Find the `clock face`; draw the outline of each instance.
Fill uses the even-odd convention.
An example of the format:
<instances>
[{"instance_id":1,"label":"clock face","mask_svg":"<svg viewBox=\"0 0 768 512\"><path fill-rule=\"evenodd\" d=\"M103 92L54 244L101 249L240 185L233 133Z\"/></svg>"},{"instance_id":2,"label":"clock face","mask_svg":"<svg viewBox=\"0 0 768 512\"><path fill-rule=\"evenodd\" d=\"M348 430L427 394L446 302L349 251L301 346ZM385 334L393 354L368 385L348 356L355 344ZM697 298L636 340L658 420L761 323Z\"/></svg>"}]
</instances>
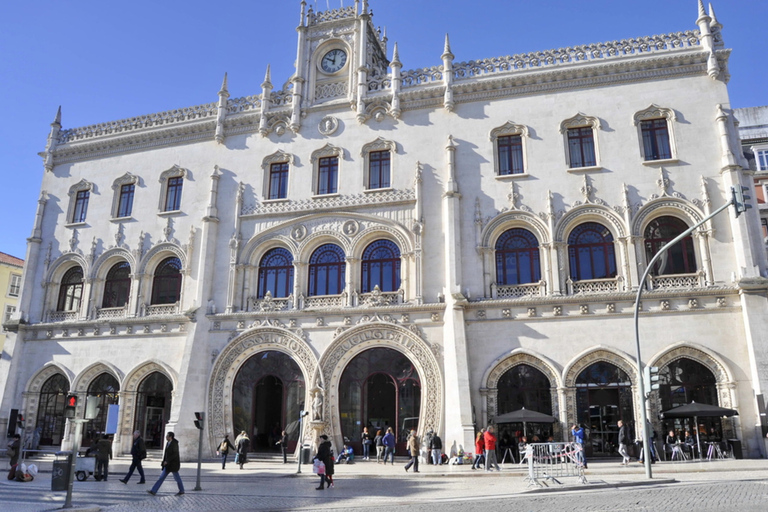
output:
<instances>
[{"instance_id":1,"label":"clock face","mask_svg":"<svg viewBox=\"0 0 768 512\"><path fill-rule=\"evenodd\" d=\"M333 49L324 55L321 61L321 69L327 73L334 73L342 69L346 63L347 59L347 55L346 52L340 49Z\"/></svg>"}]
</instances>

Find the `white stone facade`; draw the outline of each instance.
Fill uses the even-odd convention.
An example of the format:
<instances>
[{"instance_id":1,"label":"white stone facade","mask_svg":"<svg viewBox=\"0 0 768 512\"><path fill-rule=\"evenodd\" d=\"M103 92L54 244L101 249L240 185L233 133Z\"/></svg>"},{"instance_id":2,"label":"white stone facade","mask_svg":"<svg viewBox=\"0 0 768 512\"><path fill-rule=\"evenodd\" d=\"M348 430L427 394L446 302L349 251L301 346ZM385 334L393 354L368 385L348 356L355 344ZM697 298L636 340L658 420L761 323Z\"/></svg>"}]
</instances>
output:
<instances>
[{"instance_id":1,"label":"white stone facade","mask_svg":"<svg viewBox=\"0 0 768 512\"><path fill-rule=\"evenodd\" d=\"M74 129L62 129L60 113L53 124L43 157L46 167L35 225L28 246L19 314L0 363L1 415L12 408L24 410L26 432L35 430L41 386L54 374L64 375L71 389L84 396L92 379L106 371L119 383L120 416L116 444L127 452L137 412L137 389L144 376L157 371L171 381L173 392L166 428L176 432L186 459L196 454L195 411L207 411L207 448L213 453L223 433L233 431L233 380L247 359L268 349L289 355L299 367L305 384L305 410L319 392L325 401L303 432L307 440L324 431L341 445L340 383L346 364L370 347L387 347L406 355L420 376L419 431L438 430L446 443L472 451L475 430L498 415L498 381L506 370L525 363L548 378L557 433L576 421L577 375L593 362L605 361L626 372L637 397L637 367L632 318L635 293L647 262L643 233L658 216L672 216L691 226L730 199L730 186L749 182L727 97L728 57L714 13L699 6L697 23L678 33L457 64L446 39L441 65L404 72L395 48L374 30L367 0L352 7L315 13L301 2L296 74L281 88L274 90L268 70L260 95L230 99L226 76L216 103ZM737 218L729 210L706 224L692 236L696 267L689 273L653 277L645 284L640 325L643 364L662 367L683 356L701 364L714 374L719 405L738 409L739 417L723 422L723 431L742 440L747 456L765 455L757 401L768 385L768 264L754 209ZM569 236L584 222L601 224L613 241L615 276L577 280L569 259ZM496 272L496 244L503 233L522 227L537 239L540 280L504 285ZM363 292L361 270L365 248L378 239L393 242L400 251L400 284L396 290ZM344 251L345 279L342 293L318 296L309 290L310 262L315 249L330 242ZM293 257L293 285L290 295L259 298L259 264L274 247L287 250ZM153 278L160 262L178 257L182 285L176 302L154 304ZM103 308L107 273L120 261L130 264L130 292L124 306ZM651 158L641 127L649 118L666 124L670 154ZM75 266L83 270L82 300L76 308L61 307L62 278ZM521 145L522 172L502 174L499 147L511 137ZM390 174L387 186L371 187L371 154L389 153ZM568 141L576 128L594 143L593 161L576 162ZM287 164L287 196L271 198L270 175L273 164ZM338 163L337 188L324 189L322 164L330 159ZM122 186L133 185L133 207L128 215L120 215ZM181 203L169 205L169 190L181 183ZM80 192L89 194L85 217L77 217ZM660 402L652 397L650 411L659 412Z\"/></svg>"}]
</instances>

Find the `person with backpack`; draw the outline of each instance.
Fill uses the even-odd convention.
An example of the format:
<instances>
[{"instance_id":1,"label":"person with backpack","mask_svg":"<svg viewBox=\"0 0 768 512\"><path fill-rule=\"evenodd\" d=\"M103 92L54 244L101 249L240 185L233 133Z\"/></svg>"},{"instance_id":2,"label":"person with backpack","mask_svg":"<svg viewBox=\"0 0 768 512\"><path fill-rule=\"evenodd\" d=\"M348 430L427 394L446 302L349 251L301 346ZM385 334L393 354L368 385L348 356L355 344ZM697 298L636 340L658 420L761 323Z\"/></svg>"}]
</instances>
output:
<instances>
[{"instance_id":1,"label":"person with backpack","mask_svg":"<svg viewBox=\"0 0 768 512\"><path fill-rule=\"evenodd\" d=\"M228 456L230 449L235 450L236 449L229 439L228 434L225 434L224 438L219 446L218 452L221 458L222 464L222 470L224 470L227 462Z\"/></svg>"}]
</instances>

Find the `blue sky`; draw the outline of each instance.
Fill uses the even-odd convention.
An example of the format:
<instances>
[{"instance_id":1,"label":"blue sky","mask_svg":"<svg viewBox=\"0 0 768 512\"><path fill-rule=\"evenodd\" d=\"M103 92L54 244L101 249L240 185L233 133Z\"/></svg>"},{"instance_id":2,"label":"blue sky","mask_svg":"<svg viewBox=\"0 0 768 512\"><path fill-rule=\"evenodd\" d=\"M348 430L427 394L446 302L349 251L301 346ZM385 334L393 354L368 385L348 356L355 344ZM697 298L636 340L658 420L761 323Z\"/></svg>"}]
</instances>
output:
<instances>
[{"instance_id":1,"label":"blue sky","mask_svg":"<svg viewBox=\"0 0 768 512\"><path fill-rule=\"evenodd\" d=\"M272 65L272 82L278 88L293 74L300 0L135 0L128 2L81 0L0 1L0 93L5 102L0 113L0 219L0 251L23 258L32 226L43 173L42 159L36 154L45 147L46 137L58 106L62 105L62 127L71 128L216 101L224 72L228 72L231 97L259 94L267 63ZM540 0L536 1L490 0L370 0L375 24L387 28L390 48L398 41L403 70L439 65L445 33L449 33L456 62L474 59L695 29L697 0L646 0L637 3L614 0ZM726 47L731 49L729 89L733 108L768 105L765 24L768 19L768 0L714 0L713 5L723 30ZM340 7L341 0L309 1L318 10ZM346 7L354 0L342 0Z\"/></svg>"}]
</instances>

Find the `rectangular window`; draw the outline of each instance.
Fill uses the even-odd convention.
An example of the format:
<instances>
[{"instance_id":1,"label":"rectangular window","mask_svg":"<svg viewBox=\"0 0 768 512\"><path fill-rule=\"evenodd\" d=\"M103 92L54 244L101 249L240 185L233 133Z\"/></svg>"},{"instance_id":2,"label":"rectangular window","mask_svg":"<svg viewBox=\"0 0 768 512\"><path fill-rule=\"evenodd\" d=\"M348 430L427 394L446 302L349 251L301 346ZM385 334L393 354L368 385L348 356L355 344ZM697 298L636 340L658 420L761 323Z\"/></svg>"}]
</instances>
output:
<instances>
[{"instance_id":1,"label":"rectangular window","mask_svg":"<svg viewBox=\"0 0 768 512\"><path fill-rule=\"evenodd\" d=\"M132 212L132 206L135 188L134 184L126 184L121 186L120 193L118 208L117 217L129 217Z\"/></svg>"},{"instance_id":2,"label":"rectangular window","mask_svg":"<svg viewBox=\"0 0 768 512\"><path fill-rule=\"evenodd\" d=\"M390 151L374 151L369 154L369 189L386 188L390 187Z\"/></svg>"},{"instance_id":3,"label":"rectangular window","mask_svg":"<svg viewBox=\"0 0 768 512\"><path fill-rule=\"evenodd\" d=\"M762 231L764 239L768 238L768 218L761 218L761 221Z\"/></svg>"},{"instance_id":4,"label":"rectangular window","mask_svg":"<svg viewBox=\"0 0 768 512\"><path fill-rule=\"evenodd\" d=\"M589 127L576 128L568 129L569 160L570 168L589 167L596 165L595 147L593 136L593 129Z\"/></svg>"},{"instance_id":5,"label":"rectangular window","mask_svg":"<svg viewBox=\"0 0 768 512\"><path fill-rule=\"evenodd\" d=\"M89 191L86 190L77 192L74 209L72 221L74 223L78 223L85 222L86 217L89 198Z\"/></svg>"},{"instance_id":6,"label":"rectangular window","mask_svg":"<svg viewBox=\"0 0 768 512\"><path fill-rule=\"evenodd\" d=\"M270 167L270 177L268 199L283 199L287 197L287 188L289 164L287 163L273 163Z\"/></svg>"},{"instance_id":7,"label":"rectangular window","mask_svg":"<svg viewBox=\"0 0 768 512\"><path fill-rule=\"evenodd\" d=\"M327 157L325 158L320 158L318 168L318 183L317 192L319 195L336 193L338 188L338 157Z\"/></svg>"},{"instance_id":8,"label":"rectangular window","mask_svg":"<svg viewBox=\"0 0 768 512\"><path fill-rule=\"evenodd\" d=\"M17 274L11 274L8 294L9 296L18 297L20 292L21 280L22 276Z\"/></svg>"},{"instance_id":9,"label":"rectangular window","mask_svg":"<svg viewBox=\"0 0 768 512\"><path fill-rule=\"evenodd\" d=\"M756 160L757 170L762 171L768 171L768 150L757 150L755 156Z\"/></svg>"},{"instance_id":10,"label":"rectangular window","mask_svg":"<svg viewBox=\"0 0 768 512\"><path fill-rule=\"evenodd\" d=\"M182 191L183 179L182 177L173 177L168 179L165 206L164 211L176 211L180 209L180 204Z\"/></svg>"},{"instance_id":11,"label":"rectangular window","mask_svg":"<svg viewBox=\"0 0 768 512\"><path fill-rule=\"evenodd\" d=\"M12 305L6 305L4 314L3 321L4 324L8 322L11 318L11 316L15 313L16 309L16 307Z\"/></svg>"},{"instance_id":12,"label":"rectangular window","mask_svg":"<svg viewBox=\"0 0 768 512\"><path fill-rule=\"evenodd\" d=\"M672 158L669 140L668 128L666 119L655 119L641 122L641 131L643 140L644 156L646 161L666 159Z\"/></svg>"},{"instance_id":13,"label":"rectangular window","mask_svg":"<svg viewBox=\"0 0 768 512\"><path fill-rule=\"evenodd\" d=\"M499 170L499 175L519 174L524 173L523 160L522 138L519 134L512 136L502 136L497 139Z\"/></svg>"}]
</instances>

